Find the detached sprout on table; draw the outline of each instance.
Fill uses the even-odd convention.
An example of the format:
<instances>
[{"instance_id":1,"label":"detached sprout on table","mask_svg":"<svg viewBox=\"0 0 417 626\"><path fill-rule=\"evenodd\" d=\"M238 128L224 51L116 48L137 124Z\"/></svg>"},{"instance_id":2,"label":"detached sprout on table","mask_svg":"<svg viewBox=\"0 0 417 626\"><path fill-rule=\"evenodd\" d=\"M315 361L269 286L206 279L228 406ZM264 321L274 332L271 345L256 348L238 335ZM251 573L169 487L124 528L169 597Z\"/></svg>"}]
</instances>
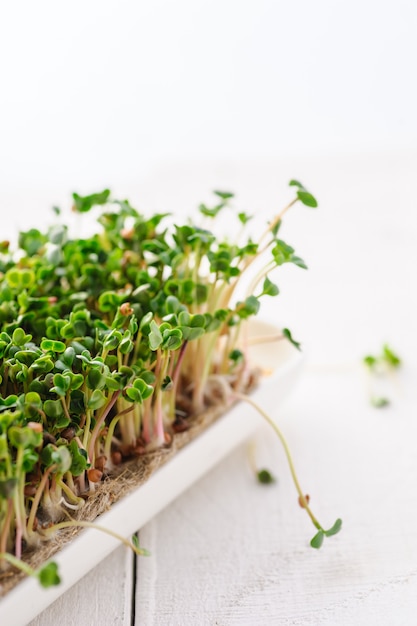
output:
<instances>
[{"instance_id":1,"label":"detached sprout on table","mask_svg":"<svg viewBox=\"0 0 417 626\"><path fill-rule=\"evenodd\" d=\"M284 447L300 502L318 531L310 545L319 547L324 537L340 531L340 519L327 531L317 522L299 485L287 444L275 422L247 394L257 381L247 357L246 320L258 313L262 298L276 296L280 291L269 275L280 266L290 263L305 270L306 264L278 234L285 214L297 201L314 209L317 200L296 180L290 182L297 195L274 217L257 240L246 234L253 216L232 210L233 193L216 190L214 206L199 205L200 225L193 222L177 223L166 212L144 217L126 201L113 201L109 190L85 196L73 194L73 212L81 215L102 204L98 233L80 239L71 235L66 225L58 222L45 233L33 228L19 234L19 250L13 251L8 241L0 244L0 566L8 564L37 577L45 587L60 581L53 562L35 571L25 560L42 542L64 528L92 526L82 518L86 500L93 498L104 478L112 477L127 460L144 456L171 445L173 437L193 425L193 419L214 405L226 407L241 399L253 405L275 431ZM211 229L219 215L226 211L237 225L238 241L216 236ZM287 327L278 338L300 347ZM140 555L147 552L130 541L119 539ZM266 473L259 480L267 482Z\"/></svg>"},{"instance_id":2,"label":"detached sprout on table","mask_svg":"<svg viewBox=\"0 0 417 626\"><path fill-rule=\"evenodd\" d=\"M400 357L393 351L391 347L386 344L384 344L379 355L368 355L363 358L363 362L369 374L370 384L370 402L373 407L378 408L383 408L391 404L390 398L385 395L376 394L373 390L374 384L378 381L385 380L392 377L396 370L400 368L402 364Z\"/></svg>"}]
</instances>

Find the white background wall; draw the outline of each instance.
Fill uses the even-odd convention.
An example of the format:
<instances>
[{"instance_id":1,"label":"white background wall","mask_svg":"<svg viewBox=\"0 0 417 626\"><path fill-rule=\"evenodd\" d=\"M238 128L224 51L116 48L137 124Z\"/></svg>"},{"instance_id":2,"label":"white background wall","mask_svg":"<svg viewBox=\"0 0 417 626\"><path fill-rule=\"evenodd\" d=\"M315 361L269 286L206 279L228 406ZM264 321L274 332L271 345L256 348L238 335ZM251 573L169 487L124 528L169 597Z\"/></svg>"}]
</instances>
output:
<instances>
[{"instance_id":1,"label":"white background wall","mask_svg":"<svg viewBox=\"0 0 417 626\"><path fill-rule=\"evenodd\" d=\"M116 0L75 0L65 3L54 0L25 0L0 3L0 181L3 194L30 189L92 190L96 187L143 180L162 159L264 157L389 151L414 149L417 138L417 98L416 75L417 47L417 3L413 0L180 0Z\"/></svg>"}]
</instances>

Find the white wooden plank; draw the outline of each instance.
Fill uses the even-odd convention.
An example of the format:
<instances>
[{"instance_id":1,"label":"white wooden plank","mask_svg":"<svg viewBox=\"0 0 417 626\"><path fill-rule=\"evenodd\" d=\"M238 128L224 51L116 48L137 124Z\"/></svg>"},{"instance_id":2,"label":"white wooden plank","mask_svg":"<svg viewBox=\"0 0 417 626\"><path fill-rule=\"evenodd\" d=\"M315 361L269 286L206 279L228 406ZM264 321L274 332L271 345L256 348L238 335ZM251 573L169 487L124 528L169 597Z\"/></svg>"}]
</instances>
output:
<instances>
[{"instance_id":1,"label":"white wooden plank","mask_svg":"<svg viewBox=\"0 0 417 626\"><path fill-rule=\"evenodd\" d=\"M123 546L117 549L92 571L84 577L65 594L57 600L27 626L79 626L104 625L131 626L133 582L133 553Z\"/></svg>"},{"instance_id":2,"label":"white wooden plank","mask_svg":"<svg viewBox=\"0 0 417 626\"><path fill-rule=\"evenodd\" d=\"M417 511L416 477L417 461L414 449L417 425L406 398L396 400L393 408L381 413L367 406L367 399L362 395L361 380L354 372L348 374L306 375L296 398L281 418L292 447L301 481L312 498L312 505L323 524L330 526L339 515L345 522L341 535L328 540L320 551L313 551L307 543L315 531L298 505L281 450L266 428L259 435L258 457L279 475L279 483L268 488L255 484L248 469L246 450L242 448L194 486L141 531L141 543L152 551L152 558L138 561L137 625L151 626L208 624L250 626L256 623L300 626L368 624L388 625L414 623L417 604L417 532L413 512ZM313 397L326 399L325 403L312 402Z\"/></svg>"}]
</instances>

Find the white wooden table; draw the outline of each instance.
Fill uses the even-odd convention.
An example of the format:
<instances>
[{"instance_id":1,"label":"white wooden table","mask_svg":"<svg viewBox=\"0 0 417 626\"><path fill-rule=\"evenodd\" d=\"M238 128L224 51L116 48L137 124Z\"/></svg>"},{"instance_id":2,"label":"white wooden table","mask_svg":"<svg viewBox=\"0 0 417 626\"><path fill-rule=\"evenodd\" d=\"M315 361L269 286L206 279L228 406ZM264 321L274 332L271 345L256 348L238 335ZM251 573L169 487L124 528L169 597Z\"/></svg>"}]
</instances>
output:
<instances>
[{"instance_id":1,"label":"white wooden table","mask_svg":"<svg viewBox=\"0 0 417 626\"><path fill-rule=\"evenodd\" d=\"M310 272L291 270L276 276L282 292L277 301L264 309L266 316L293 329L295 337L303 339L308 358L303 378L279 417L290 444L304 490L311 495L311 506L324 525L331 525L338 516L343 517L344 530L316 552L307 545L315 530L299 506L282 450L266 425L257 436L256 456L259 464L269 467L279 478L275 486L258 486L249 467L246 446L239 449L163 511L139 533L140 541L153 555L136 561L121 547L34 621L29 626L134 624L139 625L221 626L266 624L303 626L332 625L408 626L417 623L417 517L416 304L417 232L416 155L388 155L272 163L185 165L158 172L140 192L144 201L154 197L152 208L161 208L168 196L179 206L191 206L203 190L223 186L238 191L245 209L277 206L274 199L291 176L305 180L322 202L318 212L297 208L289 217L281 235L309 262ZM405 360L397 382L382 389L393 400L389 407L377 410L370 406L360 357L369 352L377 352L386 340ZM164 178L166 185L154 184Z\"/></svg>"}]
</instances>

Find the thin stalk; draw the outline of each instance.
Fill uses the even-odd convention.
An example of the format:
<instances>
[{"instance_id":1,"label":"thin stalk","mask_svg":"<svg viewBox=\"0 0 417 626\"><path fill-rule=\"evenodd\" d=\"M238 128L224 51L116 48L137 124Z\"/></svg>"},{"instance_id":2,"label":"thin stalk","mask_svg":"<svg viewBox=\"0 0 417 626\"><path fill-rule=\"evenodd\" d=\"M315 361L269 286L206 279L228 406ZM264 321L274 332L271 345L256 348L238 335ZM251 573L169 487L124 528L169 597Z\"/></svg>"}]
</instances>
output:
<instances>
[{"instance_id":1,"label":"thin stalk","mask_svg":"<svg viewBox=\"0 0 417 626\"><path fill-rule=\"evenodd\" d=\"M154 395L155 399L154 404L154 433L156 436L158 443L162 444L165 442L164 433L163 413L162 398L163 391L162 388L162 384L166 376L169 364L169 355L168 351L165 351L161 359L160 372L158 373L159 381Z\"/></svg>"},{"instance_id":2,"label":"thin stalk","mask_svg":"<svg viewBox=\"0 0 417 626\"><path fill-rule=\"evenodd\" d=\"M24 492L25 480L25 474L22 469L24 451L22 447L19 447L17 452L16 461L16 473L18 476L18 482L13 497L15 512L16 531L15 542L15 553L17 558L20 558L22 549L22 539L27 537L27 533L25 524L26 516Z\"/></svg>"},{"instance_id":3,"label":"thin stalk","mask_svg":"<svg viewBox=\"0 0 417 626\"><path fill-rule=\"evenodd\" d=\"M293 461L292 456L290 452L289 447L283 434L272 418L249 396L238 392L233 392L233 396L250 404L256 409L273 429L279 438L283 447L288 463L291 475L298 494L300 502L305 509L315 527L322 531L322 527L312 512L305 497L304 493L301 488L296 472Z\"/></svg>"},{"instance_id":4,"label":"thin stalk","mask_svg":"<svg viewBox=\"0 0 417 626\"><path fill-rule=\"evenodd\" d=\"M264 335L249 337L247 339L247 343L249 346L253 345L257 345L263 343L269 343L282 340L285 338L283 334L281 332L280 334L272 335Z\"/></svg>"},{"instance_id":5,"label":"thin stalk","mask_svg":"<svg viewBox=\"0 0 417 626\"><path fill-rule=\"evenodd\" d=\"M86 412L86 419L84 427L83 446L86 450L88 446L88 444L89 439L91 432L90 434L91 419L92 413L91 409L87 409ZM89 397L88 396L87 399L87 403L89 399Z\"/></svg>"},{"instance_id":6,"label":"thin stalk","mask_svg":"<svg viewBox=\"0 0 417 626\"><path fill-rule=\"evenodd\" d=\"M202 337L199 341L204 342L204 349L199 350L199 354L201 354L202 360L201 367L194 363L194 371L200 372L195 383L193 391L193 408L196 413L203 411L204 407L203 397L206 384L210 373L210 369L213 364L213 353L220 336L224 327L223 323L219 328L208 335Z\"/></svg>"},{"instance_id":7,"label":"thin stalk","mask_svg":"<svg viewBox=\"0 0 417 626\"><path fill-rule=\"evenodd\" d=\"M10 497L7 501L7 510L2 530L0 537L0 553L6 552L7 546L7 540L9 536L11 521L13 510L13 501Z\"/></svg>"},{"instance_id":8,"label":"thin stalk","mask_svg":"<svg viewBox=\"0 0 417 626\"><path fill-rule=\"evenodd\" d=\"M32 504L28 520L27 527L28 535L32 534L35 519L42 495L46 487L47 482L49 478L50 473L58 466L52 465L46 469L43 475L38 487L34 498Z\"/></svg>"},{"instance_id":9,"label":"thin stalk","mask_svg":"<svg viewBox=\"0 0 417 626\"><path fill-rule=\"evenodd\" d=\"M66 400L63 396L60 396L60 400L63 407L64 413L67 419L71 422L71 418L69 413L67 405Z\"/></svg>"},{"instance_id":10,"label":"thin stalk","mask_svg":"<svg viewBox=\"0 0 417 626\"><path fill-rule=\"evenodd\" d=\"M119 534L105 527L96 524L92 522L77 520L72 520L70 521L66 521L60 522L48 528L41 531L44 536L52 535L55 531L66 528L72 528L76 527L87 528L91 528L100 531L113 537L135 552L138 556L149 556L149 552L145 549L137 546L133 543Z\"/></svg>"},{"instance_id":11,"label":"thin stalk","mask_svg":"<svg viewBox=\"0 0 417 626\"><path fill-rule=\"evenodd\" d=\"M85 504L85 500L83 498L76 496L74 492L72 490L62 479L63 478L57 478L57 483L62 490L66 495L69 500L74 504L76 504L82 506Z\"/></svg>"},{"instance_id":12,"label":"thin stalk","mask_svg":"<svg viewBox=\"0 0 417 626\"><path fill-rule=\"evenodd\" d=\"M136 442L137 437L135 427L134 417L131 415L127 415L124 419L120 421L120 432L122 441L124 445L130 446L134 446ZM116 406L117 408L117 415L121 416L132 412L134 405L122 396L118 398Z\"/></svg>"},{"instance_id":13,"label":"thin stalk","mask_svg":"<svg viewBox=\"0 0 417 626\"><path fill-rule=\"evenodd\" d=\"M142 405L136 402L133 406L133 415L131 418L133 425L136 438L139 438L141 434L142 418Z\"/></svg>"},{"instance_id":14,"label":"thin stalk","mask_svg":"<svg viewBox=\"0 0 417 626\"><path fill-rule=\"evenodd\" d=\"M106 437L104 449L104 455L110 460L111 452L111 446L114 433L117 424L122 416L127 414L135 409L135 405L131 404L129 407L123 410L116 415L111 421L109 425Z\"/></svg>"},{"instance_id":15,"label":"thin stalk","mask_svg":"<svg viewBox=\"0 0 417 626\"><path fill-rule=\"evenodd\" d=\"M185 352L188 345L188 340L185 340L181 346L179 353L172 375L172 382L173 386L171 392L171 399L172 397L171 408L175 411L175 402L177 394L179 378L182 364L184 359Z\"/></svg>"},{"instance_id":16,"label":"thin stalk","mask_svg":"<svg viewBox=\"0 0 417 626\"><path fill-rule=\"evenodd\" d=\"M62 497L62 490L60 485L58 481L58 476L57 474L53 474L51 478L50 489L51 499L53 503L54 504L55 504L59 503Z\"/></svg>"},{"instance_id":17,"label":"thin stalk","mask_svg":"<svg viewBox=\"0 0 417 626\"><path fill-rule=\"evenodd\" d=\"M271 261L261 269L254 278L251 283L246 293L247 297L248 296L254 293L257 286L263 278L265 278L270 271L275 267L275 261Z\"/></svg>"},{"instance_id":18,"label":"thin stalk","mask_svg":"<svg viewBox=\"0 0 417 626\"><path fill-rule=\"evenodd\" d=\"M77 490L75 485L74 482L72 473L69 471L68 470L65 474L66 484L68 487L73 493L75 496Z\"/></svg>"},{"instance_id":19,"label":"thin stalk","mask_svg":"<svg viewBox=\"0 0 417 626\"><path fill-rule=\"evenodd\" d=\"M149 443L151 439L151 425L152 405L153 395L144 401L143 405L142 426L142 435L145 442Z\"/></svg>"},{"instance_id":20,"label":"thin stalk","mask_svg":"<svg viewBox=\"0 0 417 626\"><path fill-rule=\"evenodd\" d=\"M284 214L298 201L298 197L295 197L290 203L283 208L268 226L264 232L261 236L258 243L261 244L261 243L265 238L275 227L281 220Z\"/></svg>"},{"instance_id":21,"label":"thin stalk","mask_svg":"<svg viewBox=\"0 0 417 626\"><path fill-rule=\"evenodd\" d=\"M136 337L134 347L132 361L132 363L136 363L138 358L138 354L139 352L142 335L141 331L139 330Z\"/></svg>"},{"instance_id":22,"label":"thin stalk","mask_svg":"<svg viewBox=\"0 0 417 626\"><path fill-rule=\"evenodd\" d=\"M24 562L19 558L7 552L0 552L0 561L4 560L8 562L15 567L27 575L33 577L37 577L37 573L35 569L34 569Z\"/></svg>"},{"instance_id":23,"label":"thin stalk","mask_svg":"<svg viewBox=\"0 0 417 626\"><path fill-rule=\"evenodd\" d=\"M105 409L95 425L95 426L91 434L88 450L88 456L92 464L94 464L94 450L96 439L107 416L116 402L120 394L120 390L116 390L113 394L111 399L106 406Z\"/></svg>"}]
</instances>

